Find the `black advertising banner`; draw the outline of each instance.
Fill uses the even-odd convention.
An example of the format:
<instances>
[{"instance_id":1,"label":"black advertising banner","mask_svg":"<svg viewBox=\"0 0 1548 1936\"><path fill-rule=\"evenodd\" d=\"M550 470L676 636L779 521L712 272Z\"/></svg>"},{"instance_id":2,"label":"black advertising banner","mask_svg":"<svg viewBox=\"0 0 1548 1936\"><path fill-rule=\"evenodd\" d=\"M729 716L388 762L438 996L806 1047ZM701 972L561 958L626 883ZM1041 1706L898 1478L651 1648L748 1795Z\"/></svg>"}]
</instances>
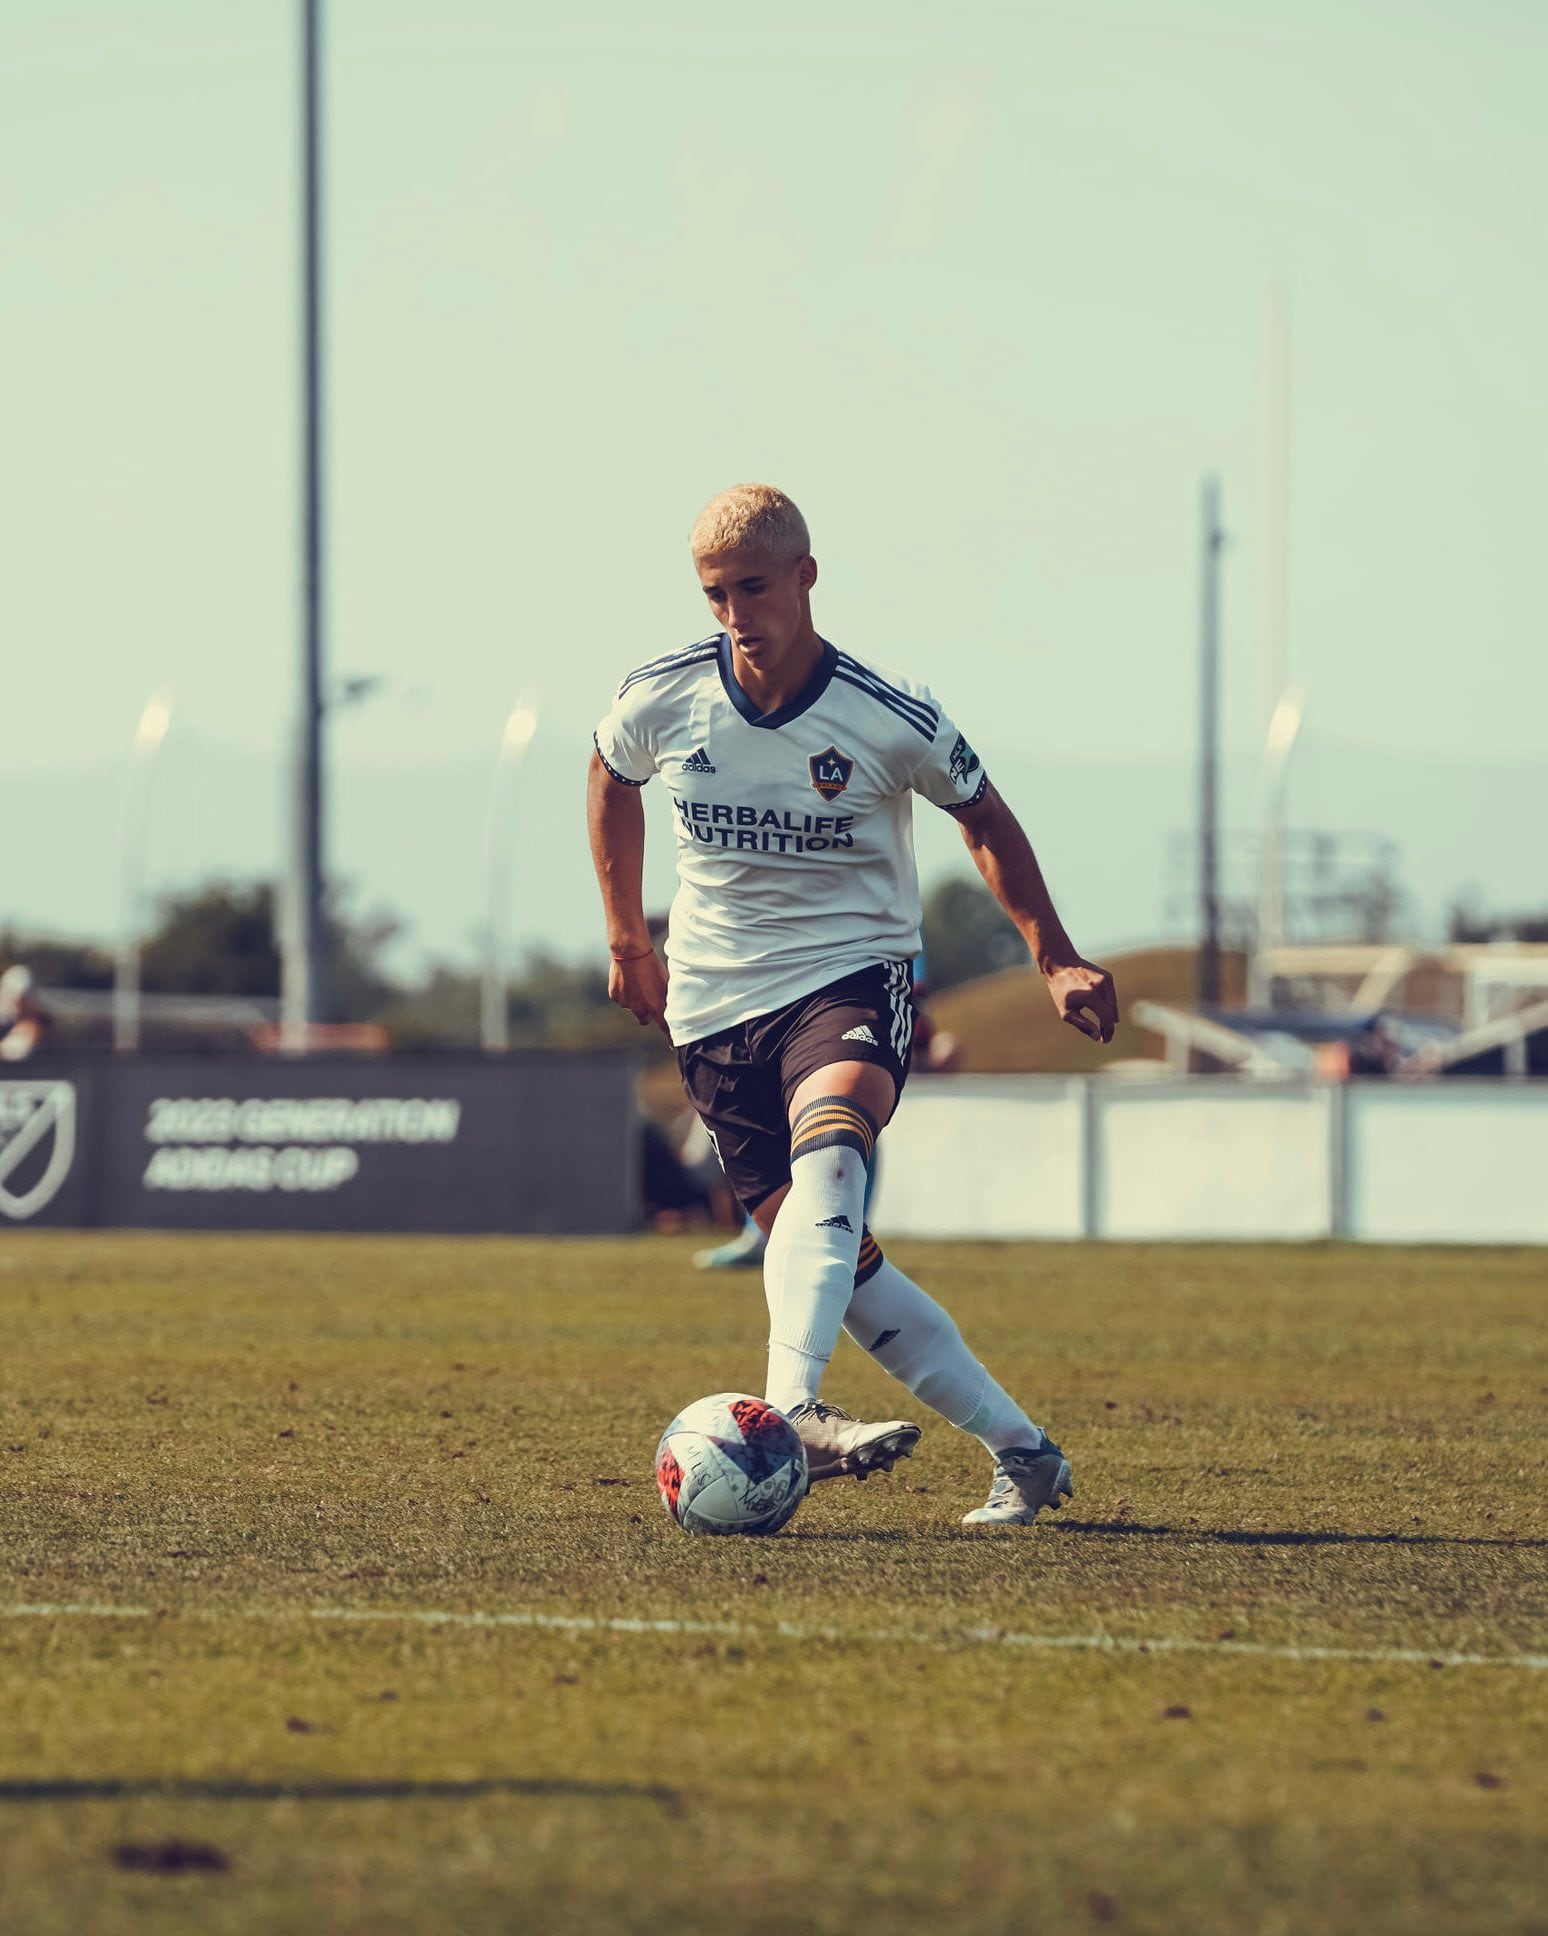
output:
<instances>
[{"instance_id":1,"label":"black advertising banner","mask_svg":"<svg viewBox=\"0 0 1548 1936\"><path fill-rule=\"evenodd\" d=\"M631 1065L621 1056L553 1054L501 1058L264 1061L236 1058L140 1060L0 1076L0 1222L167 1228L466 1232L599 1233L629 1231L638 1225L637 1130Z\"/></svg>"}]
</instances>

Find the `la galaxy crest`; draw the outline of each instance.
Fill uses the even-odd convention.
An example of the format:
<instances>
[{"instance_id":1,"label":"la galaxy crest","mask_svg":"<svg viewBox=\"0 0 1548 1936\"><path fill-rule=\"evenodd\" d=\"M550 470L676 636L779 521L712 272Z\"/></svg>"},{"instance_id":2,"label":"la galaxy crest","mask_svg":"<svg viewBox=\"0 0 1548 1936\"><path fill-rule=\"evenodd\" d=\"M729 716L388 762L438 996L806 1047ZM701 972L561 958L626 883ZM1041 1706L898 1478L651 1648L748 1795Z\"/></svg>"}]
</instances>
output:
<instances>
[{"instance_id":1,"label":"la galaxy crest","mask_svg":"<svg viewBox=\"0 0 1548 1936\"><path fill-rule=\"evenodd\" d=\"M855 769L855 760L839 751L835 746L830 745L825 751L810 757L808 762L812 785L825 801L831 802L844 792L851 780Z\"/></svg>"}]
</instances>

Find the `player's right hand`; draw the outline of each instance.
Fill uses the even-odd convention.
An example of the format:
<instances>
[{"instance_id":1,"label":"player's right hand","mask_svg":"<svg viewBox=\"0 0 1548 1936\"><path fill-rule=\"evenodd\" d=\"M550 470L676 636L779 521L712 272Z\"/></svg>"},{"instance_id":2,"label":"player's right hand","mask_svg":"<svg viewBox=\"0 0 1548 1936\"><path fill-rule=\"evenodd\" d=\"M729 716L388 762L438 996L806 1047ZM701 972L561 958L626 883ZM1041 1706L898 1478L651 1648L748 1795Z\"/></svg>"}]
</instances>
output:
<instances>
[{"instance_id":1,"label":"player's right hand","mask_svg":"<svg viewBox=\"0 0 1548 1936\"><path fill-rule=\"evenodd\" d=\"M641 1026L655 1025L668 1034L665 1018L668 976L666 964L653 949L649 954L624 962L614 959L610 970L608 992L611 1000L631 1012Z\"/></svg>"},{"instance_id":2,"label":"player's right hand","mask_svg":"<svg viewBox=\"0 0 1548 1936\"><path fill-rule=\"evenodd\" d=\"M1104 1045L1111 1042L1119 1020L1117 996L1110 972L1077 957L1069 962L1042 964L1045 982L1062 1019L1090 1039Z\"/></svg>"}]
</instances>

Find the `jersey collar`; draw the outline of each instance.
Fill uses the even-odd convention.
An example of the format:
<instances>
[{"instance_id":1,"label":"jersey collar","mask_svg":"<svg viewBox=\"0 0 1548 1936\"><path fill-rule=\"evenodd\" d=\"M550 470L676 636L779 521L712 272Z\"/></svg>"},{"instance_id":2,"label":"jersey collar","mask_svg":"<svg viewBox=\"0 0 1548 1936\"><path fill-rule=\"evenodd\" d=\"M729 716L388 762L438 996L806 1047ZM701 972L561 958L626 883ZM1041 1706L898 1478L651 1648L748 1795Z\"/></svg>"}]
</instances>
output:
<instances>
[{"instance_id":1,"label":"jersey collar","mask_svg":"<svg viewBox=\"0 0 1548 1936\"><path fill-rule=\"evenodd\" d=\"M837 662L837 651L830 643L823 641L823 650L814 672L807 684L794 698L772 712L762 713L738 682L733 671L731 639L723 632L720 636L718 659L720 676L726 695L742 718L751 726L768 729L777 729L799 717L819 700L831 682Z\"/></svg>"}]
</instances>

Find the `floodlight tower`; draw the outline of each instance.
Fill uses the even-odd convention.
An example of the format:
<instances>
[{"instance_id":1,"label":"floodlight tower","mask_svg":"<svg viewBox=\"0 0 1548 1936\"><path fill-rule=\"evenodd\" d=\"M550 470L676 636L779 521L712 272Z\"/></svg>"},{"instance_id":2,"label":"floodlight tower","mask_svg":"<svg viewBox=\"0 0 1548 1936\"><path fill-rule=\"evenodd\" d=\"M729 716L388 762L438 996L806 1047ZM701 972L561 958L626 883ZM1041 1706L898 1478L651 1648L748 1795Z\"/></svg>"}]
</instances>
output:
<instances>
[{"instance_id":1,"label":"floodlight tower","mask_svg":"<svg viewBox=\"0 0 1548 1936\"><path fill-rule=\"evenodd\" d=\"M487 852L488 868L485 959L481 987L480 1028L482 1046L486 1052L499 1053L509 1048L505 954L509 878L513 862L513 818L506 799L517 778L539 722L536 708L520 702L508 715L492 774L487 825Z\"/></svg>"},{"instance_id":2,"label":"floodlight tower","mask_svg":"<svg viewBox=\"0 0 1548 1936\"><path fill-rule=\"evenodd\" d=\"M1285 944L1284 831L1288 793L1288 766L1304 717L1306 694L1301 688L1290 686L1285 688L1274 710L1265 739L1261 771L1262 803L1260 889L1252 1006L1265 1009L1273 1004L1273 957Z\"/></svg>"},{"instance_id":3,"label":"floodlight tower","mask_svg":"<svg viewBox=\"0 0 1548 1936\"><path fill-rule=\"evenodd\" d=\"M172 718L174 703L171 693L158 691L146 702L138 722L125 775L121 809L120 840L121 915L112 994L112 1031L115 1051L135 1054L140 1048L141 995L140 982L140 928L145 846L150 789L158 758Z\"/></svg>"},{"instance_id":4,"label":"floodlight tower","mask_svg":"<svg viewBox=\"0 0 1548 1936\"><path fill-rule=\"evenodd\" d=\"M305 1051L309 1026L324 1018L328 1001L327 940L324 915L323 836L324 779L323 624L324 620L322 464L323 373L320 334L322 295L320 238L321 152L319 59L321 0L301 0L302 104L302 472L302 653L295 754L292 844L282 955L282 1044L289 1053Z\"/></svg>"},{"instance_id":5,"label":"floodlight tower","mask_svg":"<svg viewBox=\"0 0 1548 1936\"><path fill-rule=\"evenodd\" d=\"M1272 1001L1271 956L1283 944L1283 855L1289 757L1304 708L1304 697L1289 688L1289 567L1291 507L1291 323L1289 290L1280 284L1271 293L1268 317L1264 428L1262 702L1266 734L1263 766L1260 771L1261 827L1258 879L1258 925L1250 972L1250 1004L1256 1008L1268 1008Z\"/></svg>"},{"instance_id":6,"label":"floodlight tower","mask_svg":"<svg viewBox=\"0 0 1548 1936\"><path fill-rule=\"evenodd\" d=\"M1201 925L1197 988L1200 1006L1215 1006L1221 998L1220 976L1218 794L1220 561L1225 539L1220 520L1220 482L1214 475L1204 478L1201 494L1200 623L1200 735L1199 758L1200 802L1199 842Z\"/></svg>"}]
</instances>

